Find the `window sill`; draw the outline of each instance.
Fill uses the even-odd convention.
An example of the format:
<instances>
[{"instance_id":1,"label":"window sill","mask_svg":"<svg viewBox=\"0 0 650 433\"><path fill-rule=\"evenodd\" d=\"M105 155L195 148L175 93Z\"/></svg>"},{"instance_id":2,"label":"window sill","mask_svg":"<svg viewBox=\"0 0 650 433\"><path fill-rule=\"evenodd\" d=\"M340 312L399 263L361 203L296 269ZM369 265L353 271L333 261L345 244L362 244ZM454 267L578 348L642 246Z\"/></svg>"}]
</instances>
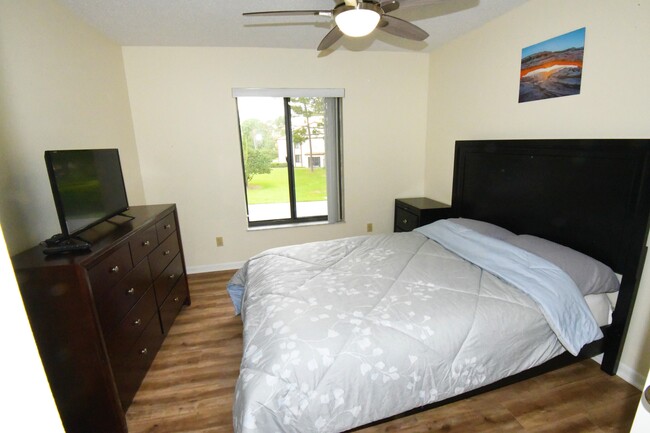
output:
<instances>
[{"instance_id":1,"label":"window sill","mask_svg":"<svg viewBox=\"0 0 650 433\"><path fill-rule=\"evenodd\" d=\"M246 231L259 231L275 229L281 229L302 227L323 225L338 224L345 221L339 221L332 223L325 221L314 221L312 222L294 223L286 224L268 225L264 226L248 227Z\"/></svg>"}]
</instances>

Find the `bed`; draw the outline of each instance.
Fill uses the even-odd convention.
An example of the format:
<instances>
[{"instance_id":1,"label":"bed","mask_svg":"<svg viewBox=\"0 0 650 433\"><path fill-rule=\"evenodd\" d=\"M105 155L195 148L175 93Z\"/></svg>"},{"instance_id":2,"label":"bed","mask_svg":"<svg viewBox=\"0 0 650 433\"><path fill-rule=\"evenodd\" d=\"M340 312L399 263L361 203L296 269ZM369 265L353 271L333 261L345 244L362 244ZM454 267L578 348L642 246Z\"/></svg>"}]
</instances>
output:
<instances>
[{"instance_id":1,"label":"bed","mask_svg":"<svg viewBox=\"0 0 650 433\"><path fill-rule=\"evenodd\" d=\"M462 141L456 143L451 220L440 221L411 232L349 238L272 249L253 256L229 283L229 292L243 291L244 353L235 394L234 425L236 432L340 432L414 410L422 410L602 353L602 370L615 374L644 260L650 203L650 140L515 140L511 141ZM598 323L586 299L616 290L616 308Z\"/></svg>"}]
</instances>

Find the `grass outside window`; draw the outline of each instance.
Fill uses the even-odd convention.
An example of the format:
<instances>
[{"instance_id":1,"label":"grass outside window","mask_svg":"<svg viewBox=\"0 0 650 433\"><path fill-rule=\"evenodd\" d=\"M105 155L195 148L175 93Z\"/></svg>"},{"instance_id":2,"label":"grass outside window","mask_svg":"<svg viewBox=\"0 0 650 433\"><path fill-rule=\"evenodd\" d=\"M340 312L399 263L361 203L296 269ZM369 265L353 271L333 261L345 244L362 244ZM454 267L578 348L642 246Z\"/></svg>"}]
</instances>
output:
<instances>
[{"instance_id":1,"label":"grass outside window","mask_svg":"<svg viewBox=\"0 0 650 433\"><path fill-rule=\"evenodd\" d=\"M270 174L260 174L256 175L249 184L247 190L248 204L257 204L284 203L289 202L288 191L288 169L286 168L272 168ZM297 202L323 201L327 200L327 193L326 170L322 168L316 168L312 171L308 168L295 167L295 172Z\"/></svg>"}]
</instances>

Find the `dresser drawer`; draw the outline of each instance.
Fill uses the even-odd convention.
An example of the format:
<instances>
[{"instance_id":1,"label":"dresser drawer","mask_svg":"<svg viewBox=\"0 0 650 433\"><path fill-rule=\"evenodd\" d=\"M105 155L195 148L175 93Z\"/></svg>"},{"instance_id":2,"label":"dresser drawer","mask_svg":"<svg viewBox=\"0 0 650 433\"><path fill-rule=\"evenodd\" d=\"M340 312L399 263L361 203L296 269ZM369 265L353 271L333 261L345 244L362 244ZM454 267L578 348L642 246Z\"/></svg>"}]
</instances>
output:
<instances>
[{"instance_id":1,"label":"dresser drawer","mask_svg":"<svg viewBox=\"0 0 650 433\"><path fill-rule=\"evenodd\" d=\"M161 305L178 279L183 273L183 266L181 256L182 255L178 254L171 263L170 263L154 282L154 286L158 305Z\"/></svg>"},{"instance_id":2,"label":"dresser drawer","mask_svg":"<svg viewBox=\"0 0 650 433\"><path fill-rule=\"evenodd\" d=\"M158 242L156 226L152 225L151 227L138 233L132 237L129 243L133 264L137 264L145 257L157 247Z\"/></svg>"},{"instance_id":3,"label":"dresser drawer","mask_svg":"<svg viewBox=\"0 0 650 433\"><path fill-rule=\"evenodd\" d=\"M133 269L119 282L113 287L108 289L102 299L94 299L101 324L104 332L110 332L124 317L145 293L152 284L148 261L142 261Z\"/></svg>"},{"instance_id":4,"label":"dresser drawer","mask_svg":"<svg viewBox=\"0 0 650 433\"><path fill-rule=\"evenodd\" d=\"M156 317L157 307L153 290L149 289L136 304L107 338L107 348L111 357L118 356L130 348L140 336L152 317Z\"/></svg>"},{"instance_id":5,"label":"dresser drawer","mask_svg":"<svg viewBox=\"0 0 650 433\"><path fill-rule=\"evenodd\" d=\"M88 271L89 280L93 289L94 296L98 299L102 298L107 290L111 288L128 273L133 267L131 256L128 244L124 244L100 262L92 266Z\"/></svg>"},{"instance_id":6,"label":"dresser drawer","mask_svg":"<svg viewBox=\"0 0 650 433\"><path fill-rule=\"evenodd\" d=\"M133 399L139 387L163 341L164 337L161 331L158 317L154 315L146 326L140 336L131 347L115 356L111 358L111 364L121 403L124 410L126 411Z\"/></svg>"},{"instance_id":7,"label":"dresser drawer","mask_svg":"<svg viewBox=\"0 0 650 433\"><path fill-rule=\"evenodd\" d=\"M173 213L171 213L156 224L156 228L158 236L158 240L161 241L165 239L170 235L176 230L175 218Z\"/></svg>"},{"instance_id":8,"label":"dresser drawer","mask_svg":"<svg viewBox=\"0 0 650 433\"><path fill-rule=\"evenodd\" d=\"M405 209L396 206L395 211L395 226L397 230L402 231L411 231L416 228L420 225L420 218L416 215L405 210Z\"/></svg>"},{"instance_id":9,"label":"dresser drawer","mask_svg":"<svg viewBox=\"0 0 650 433\"><path fill-rule=\"evenodd\" d=\"M169 264L179 251L179 245L177 236L170 236L157 247L149 256L149 260L152 277L155 279Z\"/></svg>"},{"instance_id":10,"label":"dresser drawer","mask_svg":"<svg viewBox=\"0 0 650 433\"><path fill-rule=\"evenodd\" d=\"M160 309L160 314L164 333L167 334L187 297L188 291L187 280L183 275L177 282L171 292L165 300Z\"/></svg>"}]
</instances>

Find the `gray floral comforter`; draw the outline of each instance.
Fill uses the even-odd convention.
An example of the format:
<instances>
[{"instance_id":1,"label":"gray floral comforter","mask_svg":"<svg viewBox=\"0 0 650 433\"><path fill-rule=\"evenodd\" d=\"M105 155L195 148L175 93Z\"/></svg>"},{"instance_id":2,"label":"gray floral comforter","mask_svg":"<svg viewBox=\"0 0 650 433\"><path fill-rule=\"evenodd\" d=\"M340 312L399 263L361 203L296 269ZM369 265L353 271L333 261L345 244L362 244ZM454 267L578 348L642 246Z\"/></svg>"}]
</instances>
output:
<instances>
[{"instance_id":1,"label":"gray floral comforter","mask_svg":"<svg viewBox=\"0 0 650 433\"><path fill-rule=\"evenodd\" d=\"M244 352L235 394L234 425L236 432L335 432L342 431L469 391L544 362L564 350L534 301L521 291L451 252L418 232L358 237L272 249L251 258L232 280L245 288L242 310L244 329Z\"/></svg>"}]
</instances>

